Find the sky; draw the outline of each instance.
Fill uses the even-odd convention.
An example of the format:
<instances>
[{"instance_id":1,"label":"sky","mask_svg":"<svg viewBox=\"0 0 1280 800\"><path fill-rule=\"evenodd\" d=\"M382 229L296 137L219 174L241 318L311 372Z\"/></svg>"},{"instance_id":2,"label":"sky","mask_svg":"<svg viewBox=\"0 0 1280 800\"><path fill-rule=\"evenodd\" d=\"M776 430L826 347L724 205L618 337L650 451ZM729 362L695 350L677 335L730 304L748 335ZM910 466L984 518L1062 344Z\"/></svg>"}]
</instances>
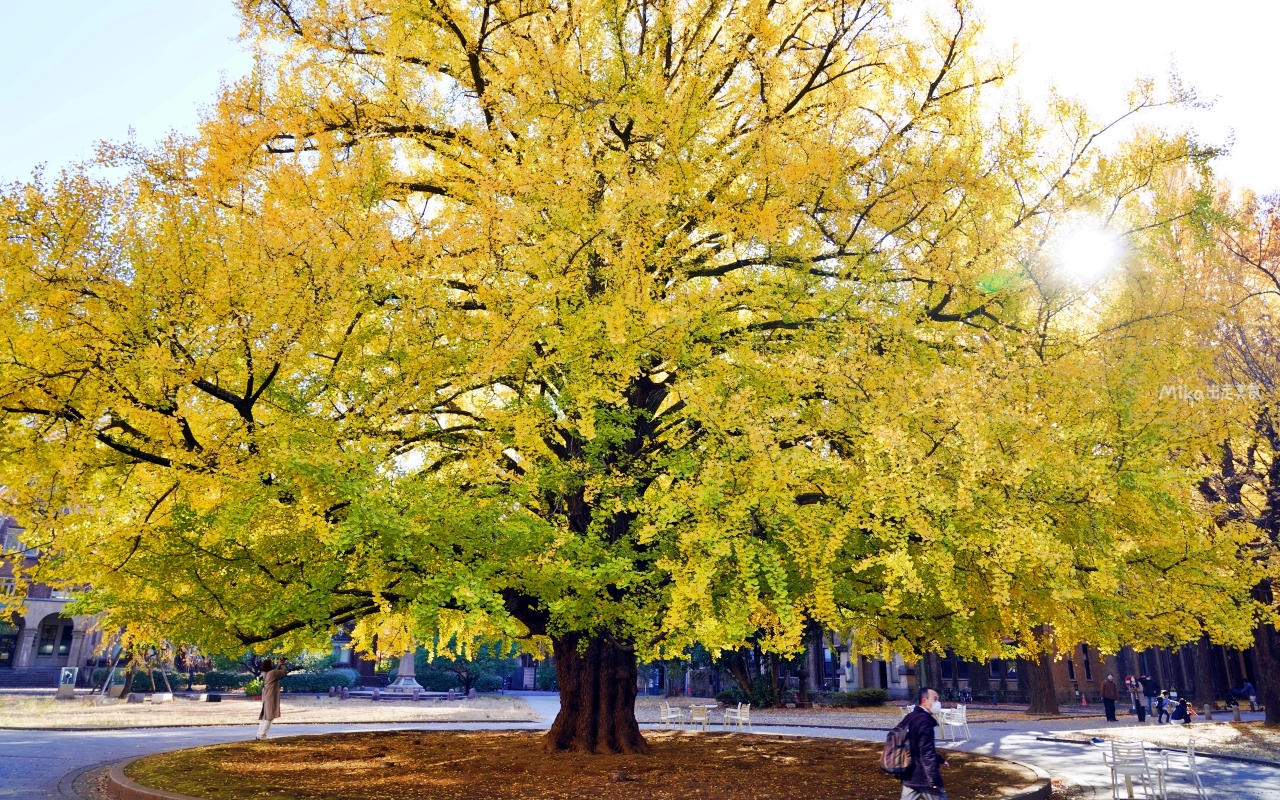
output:
<instances>
[{"instance_id":1,"label":"sky","mask_svg":"<svg viewBox=\"0 0 1280 800\"><path fill-rule=\"evenodd\" d=\"M39 163L51 171L92 155L96 141L124 139L131 127L140 142L154 142L170 130L194 132L199 104L209 102L221 81L246 75L252 63L237 40L238 26L231 0L0 0L0 16L5 30L0 63L0 182L26 178ZM1233 184L1263 192L1280 191L1280 158L1272 154L1277 118L1272 40L1280 25L1280 3L1275 0L982 0L974 0L986 24L988 45L1005 52L1018 45L1018 70L1010 88L1032 101L1043 96L1050 85L1085 101L1100 119L1119 113L1132 80L1140 76L1165 77L1174 64L1184 83L1195 87L1202 99L1217 101L1210 110L1167 112L1155 118L1161 125L1192 128L1206 144L1232 144L1231 152L1216 167Z\"/></svg>"}]
</instances>

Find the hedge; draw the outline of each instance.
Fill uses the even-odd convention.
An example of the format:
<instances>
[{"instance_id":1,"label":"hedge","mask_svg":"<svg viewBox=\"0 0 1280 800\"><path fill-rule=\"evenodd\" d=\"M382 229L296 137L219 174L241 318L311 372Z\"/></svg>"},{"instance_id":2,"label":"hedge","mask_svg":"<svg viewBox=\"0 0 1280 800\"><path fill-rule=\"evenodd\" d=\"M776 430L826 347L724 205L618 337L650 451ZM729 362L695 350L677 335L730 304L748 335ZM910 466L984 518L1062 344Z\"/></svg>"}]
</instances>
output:
<instances>
[{"instance_id":1,"label":"hedge","mask_svg":"<svg viewBox=\"0 0 1280 800\"><path fill-rule=\"evenodd\" d=\"M878 688L863 688L848 692L835 692L816 696L820 702L825 702L835 707L881 706L888 702L890 698L886 690Z\"/></svg>"},{"instance_id":2,"label":"hedge","mask_svg":"<svg viewBox=\"0 0 1280 800\"><path fill-rule=\"evenodd\" d=\"M739 703L746 703L749 699L747 694L737 687L731 687L716 694L715 699L720 703L727 705L735 705Z\"/></svg>"},{"instance_id":3,"label":"hedge","mask_svg":"<svg viewBox=\"0 0 1280 800\"><path fill-rule=\"evenodd\" d=\"M337 669L318 673L301 673L288 675L281 680L281 689L285 692L310 693L327 692L330 687L340 687L351 688L358 685L359 676L354 670L346 669Z\"/></svg>"},{"instance_id":4,"label":"hedge","mask_svg":"<svg viewBox=\"0 0 1280 800\"><path fill-rule=\"evenodd\" d=\"M255 677L249 673L240 673L212 671L205 674L205 686L208 691L224 691L242 688Z\"/></svg>"}]
</instances>

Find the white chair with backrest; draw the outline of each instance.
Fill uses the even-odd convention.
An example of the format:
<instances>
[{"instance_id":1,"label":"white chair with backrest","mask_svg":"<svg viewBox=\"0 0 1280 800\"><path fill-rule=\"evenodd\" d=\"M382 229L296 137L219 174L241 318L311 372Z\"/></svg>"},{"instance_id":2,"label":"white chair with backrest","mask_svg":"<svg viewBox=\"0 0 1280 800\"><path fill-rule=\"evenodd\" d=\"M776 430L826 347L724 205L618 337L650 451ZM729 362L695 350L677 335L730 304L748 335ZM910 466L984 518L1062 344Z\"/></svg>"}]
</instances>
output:
<instances>
[{"instance_id":1,"label":"white chair with backrest","mask_svg":"<svg viewBox=\"0 0 1280 800\"><path fill-rule=\"evenodd\" d=\"M965 740L971 738L971 734L967 721L967 709L965 705L958 705L956 708L944 710L942 714L942 724L944 728L944 735L946 728L950 728L952 735L950 738L955 739L954 733L959 729L963 729Z\"/></svg>"},{"instance_id":2,"label":"white chair with backrest","mask_svg":"<svg viewBox=\"0 0 1280 800\"><path fill-rule=\"evenodd\" d=\"M674 722L679 727L683 730L683 711L677 707L672 707L668 702L661 702L659 710L659 721L669 730Z\"/></svg>"},{"instance_id":3,"label":"white chair with backrest","mask_svg":"<svg viewBox=\"0 0 1280 800\"><path fill-rule=\"evenodd\" d=\"M1121 800L1120 783L1125 783L1127 797L1132 797L1132 787L1135 780L1141 783L1144 797L1152 800L1162 797L1163 781L1159 767L1154 767L1148 761L1143 743L1139 742L1112 742L1109 754L1104 750L1103 758L1111 773L1113 800Z\"/></svg>"},{"instance_id":4,"label":"white chair with backrest","mask_svg":"<svg viewBox=\"0 0 1280 800\"><path fill-rule=\"evenodd\" d=\"M690 708L690 721L691 727L700 726L703 731L708 730L709 719L709 715L707 707L702 705L695 705Z\"/></svg>"},{"instance_id":5,"label":"white chair with backrest","mask_svg":"<svg viewBox=\"0 0 1280 800\"><path fill-rule=\"evenodd\" d=\"M744 731L744 724L747 729L751 729L750 714L750 704L739 703L736 709L726 708L722 721L722 727L727 727L732 723L737 723L740 731Z\"/></svg>"},{"instance_id":6,"label":"white chair with backrest","mask_svg":"<svg viewBox=\"0 0 1280 800\"><path fill-rule=\"evenodd\" d=\"M1181 771L1189 773L1196 788L1198 797L1203 800L1207 797L1197 770L1194 739L1189 739L1185 753L1166 751L1161 753L1161 762L1162 772ZM1164 794L1164 788L1162 784L1162 794Z\"/></svg>"},{"instance_id":7,"label":"white chair with backrest","mask_svg":"<svg viewBox=\"0 0 1280 800\"><path fill-rule=\"evenodd\" d=\"M732 723L739 720L741 709L743 704L740 701L735 708L726 707L722 716L722 729L728 729Z\"/></svg>"}]
</instances>

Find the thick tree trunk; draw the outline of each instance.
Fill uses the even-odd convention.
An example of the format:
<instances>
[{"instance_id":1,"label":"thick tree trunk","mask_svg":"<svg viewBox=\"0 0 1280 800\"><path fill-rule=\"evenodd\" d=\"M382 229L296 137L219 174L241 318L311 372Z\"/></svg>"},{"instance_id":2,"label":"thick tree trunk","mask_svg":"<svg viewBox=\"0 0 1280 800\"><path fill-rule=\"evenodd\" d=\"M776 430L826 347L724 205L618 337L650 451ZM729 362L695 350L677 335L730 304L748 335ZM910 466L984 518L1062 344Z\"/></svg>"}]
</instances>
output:
<instances>
[{"instance_id":1,"label":"thick tree trunk","mask_svg":"<svg viewBox=\"0 0 1280 800\"><path fill-rule=\"evenodd\" d=\"M1028 659L1018 659L1018 678L1020 687L1027 692L1030 704L1027 713L1057 715L1059 711L1053 679L1051 657L1048 653L1042 653L1038 658Z\"/></svg>"},{"instance_id":2,"label":"thick tree trunk","mask_svg":"<svg viewBox=\"0 0 1280 800\"><path fill-rule=\"evenodd\" d=\"M749 696L753 688L752 677L750 673L749 651L744 648L736 651L727 658L725 663L732 677L743 693Z\"/></svg>"},{"instance_id":3,"label":"thick tree trunk","mask_svg":"<svg viewBox=\"0 0 1280 800\"><path fill-rule=\"evenodd\" d=\"M553 640L561 708L551 729L544 739L544 748L548 750L585 752L599 754L632 754L648 752L648 745L641 735L635 716L635 703L637 692L637 665L634 651L609 638L572 633Z\"/></svg>"},{"instance_id":4,"label":"thick tree trunk","mask_svg":"<svg viewBox=\"0 0 1280 800\"><path fill-rule=\"evenodd\" d=\"M1261 624L1255 629L1254 658L1256 669L1255 689L1257 692L1258 702L1265 707L1265 727L1280 727L1280 634L1273 625ZM1256 586L1253 593L1258 602L1270 605L1273 601L1273 591L1271 583L1268 579Z\"/></svg>"},{"instance_id":5,"label":"thick tree trunk","mask_svg":"<svg viewBox=\"0 0 1280 800\"><path fill-rule=\"evenodd\" d=\"M1217 703L1213 685L1211 659L1213 655L1212 646L1207 635L1201 637L1193 652L1195 668L1195 693L1194 704L1197 709L1202 709L1207 703L1216 709Z\"/></svg>"},{"instance_id":6,"label":"thick tree trunk","mask_svg":"<svg viewBox=\"0 0 1280 800\"><path fill-rule=\"evenodd\" d=\"M122 698L127 698L132 691L133 685L137 672L136 667L131 667L126 677L120 696Z\"/></svg>"}]
</instances>

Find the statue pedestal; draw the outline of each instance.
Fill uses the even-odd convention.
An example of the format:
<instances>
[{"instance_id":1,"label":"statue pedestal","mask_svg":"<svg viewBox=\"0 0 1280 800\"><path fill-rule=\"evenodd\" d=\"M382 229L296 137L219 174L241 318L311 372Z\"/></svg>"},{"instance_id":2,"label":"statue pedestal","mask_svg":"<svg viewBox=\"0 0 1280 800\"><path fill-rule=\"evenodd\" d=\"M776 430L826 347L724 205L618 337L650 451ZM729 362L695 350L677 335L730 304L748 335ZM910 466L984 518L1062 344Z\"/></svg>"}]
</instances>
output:
<instances>
[{"instance_id":1,"label":"statue pedestal","mask_svg":"<svg viewBox=\"0 0 1280 800\"><path fill-rule=\"evenodd\" d=\"M422 688L415 678L414 654L411 650L401 658L397 672L397 678L385 690L386 692L411 694L416 690L421 692Z\"/></svg>"}]
</instances>

